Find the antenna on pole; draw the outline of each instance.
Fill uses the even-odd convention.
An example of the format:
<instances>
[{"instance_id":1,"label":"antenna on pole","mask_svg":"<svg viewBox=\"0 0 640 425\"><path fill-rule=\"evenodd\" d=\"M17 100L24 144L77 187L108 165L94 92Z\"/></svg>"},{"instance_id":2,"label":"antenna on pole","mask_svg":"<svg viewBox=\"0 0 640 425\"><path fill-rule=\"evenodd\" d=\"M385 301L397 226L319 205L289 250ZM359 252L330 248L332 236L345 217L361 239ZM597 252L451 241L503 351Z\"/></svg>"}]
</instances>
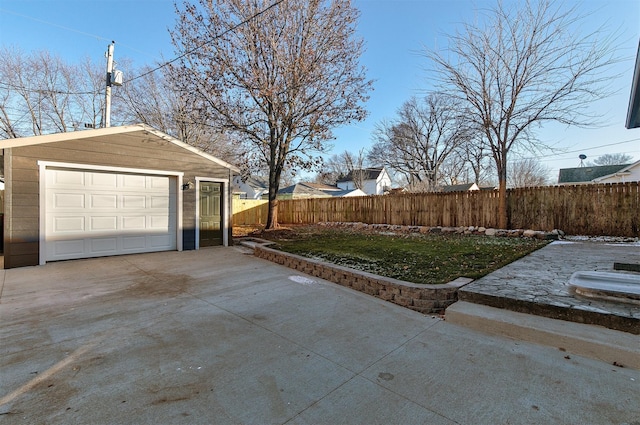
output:
<instances>
[{"instance_id":1,"label":"antenna on pole","mask_svg":"<svg viewBox=\"0 0 640 425\"><path fill-rule=\"evenodd\" d=\"M579 167L584 167L584 160L588 157L584 154L581 154L579 155L580 163Z\"/></svg>"}]
</instances>

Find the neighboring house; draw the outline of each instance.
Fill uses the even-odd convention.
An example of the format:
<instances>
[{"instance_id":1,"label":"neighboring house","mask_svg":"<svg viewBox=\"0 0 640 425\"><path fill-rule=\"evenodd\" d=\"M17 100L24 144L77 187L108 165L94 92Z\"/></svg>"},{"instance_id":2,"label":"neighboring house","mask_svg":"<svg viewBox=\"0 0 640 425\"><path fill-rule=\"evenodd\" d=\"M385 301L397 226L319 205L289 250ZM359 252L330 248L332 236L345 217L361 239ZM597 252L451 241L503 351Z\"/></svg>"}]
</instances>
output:
<instances>
[{"instance_id":1,"label":"neighboring house","mask_svg":"<svg viewBox=\"0 0 640 425\"><path fill-rule=\"evenodd\" d=\"M640 160L632 164L611 165L601 166L591 166L562 169L559 170L558 185L600 183L628 182L633 181L640 181Z\"/></svg>"},{"instance_id":2,"label":"neighboring house","mask_svg":"<svg viewBox=\"0 0 640 425\"><path fill-rule=\"evenodd\" d=\"M472 191L476 191L480 190L479 186L475 183L469 183L465 184L462 184L445 186L441 187L440 191L445 193L456 192Z\"/></svg>"},{"instance_id":3,"label":"neighboring house","mask_svg":"<svg viewBox=\"0 0 640 425\"><path fill-rule=\"evenodd\" d=\"M42 264L51 261L159 251L194 249L212 245L228 245L231 237L231 210L230 183L238 168L148 126L134 125L3 140L0 144L3 154L5 181L4 230L4 267L9 268Z\"/></svg>"},{"instance_id":4,"label":"neighboring house","mask_svg":"<svg viewBox=\"0 0 640 425\"><path fill-rule=\"evenodd\" d=\"M313 188L321 191L333 197L343 197L364 196L368 195L360 189L351 189L343 190L337 186L333 186L320 183L303 183L303 184Z\"/></svg>"},{"instance_id":5,"label":"neighboring house","mask_svg":"<svg viewBox=\"0 0 640 425\"><path fill-rule=\"evenodd\" d=\"M621 169L613 173L594 179L594 182L601 183L618 183L633 182L640 181L640 160L628 165Z\"/></svg>"},{"instance_id":6,"label":"neighboring house","mask_svg":"<svg viewBox=\"0 0 640 425\"><path fill-rule=\"evenodd\" d=\"M366 193L359 189L346 189L348 190L326 191L324 192L334 197L349 197L368 196Z\"/></svg>"},{"instance_id":7,"label":"neighboring house","mask_svg":"<svg viewBox=\"0 0 640 425\"><path fill-rule=\"evenodd\" d=\"M321 191L329 193L332 192L338 192L343 190L336 186L320 183L306 182L303 182L304 185Z\"/></svg>"},{"instance_id":8,"label":"neighboring house","mask_svg":"<svg viewBox=\"0 0 640 425\"><path fill-rule=\"evenodd\" d=\"M254 200L268 199L268 193L269 189L268 180L266 177L254 176L243 179L239 174L233 178L232 187L234 196L238 199L256 199Z\"/></svg>"},{"instance_id":9,"label":"neighboring house","mask_svg":"<svg viewBox=\"0 0 640 425\"><path fill-rule=\"evenodd\" d=\"M353 190L359 188L368 195L381 195L389 191L391 187L391 180L385 168L369 168L351 171L348 175L342 178L338 179L336 185L343 190Z\"/></svg>"},{"instance_id":10,"label":"neighboring house","mask_svg":"<svg viewBox=\"0 0 640 425\"><path fill-rule=\"evenodd\" d=\"M331 197L331 195L321 190L315 188L306 183L298 183L279 190L277 194L277 198L282 200L287 199L297 199L320 198L324 198Z\"/></svg>"},{"instance_id":11,"label":"neighboring house","mask_svg":"<svg viewBox=\"0 0 640 425\"><path fill-rule=\"evenodd\" d=\"M315 183L302 182L287 187L278 191L277 199L300 199L317 198L340 197L362 196L366 196L368 195L359 189L353 189L343 190L336 186L332 186L323 184Z\"/></svg>"}]
</instances>

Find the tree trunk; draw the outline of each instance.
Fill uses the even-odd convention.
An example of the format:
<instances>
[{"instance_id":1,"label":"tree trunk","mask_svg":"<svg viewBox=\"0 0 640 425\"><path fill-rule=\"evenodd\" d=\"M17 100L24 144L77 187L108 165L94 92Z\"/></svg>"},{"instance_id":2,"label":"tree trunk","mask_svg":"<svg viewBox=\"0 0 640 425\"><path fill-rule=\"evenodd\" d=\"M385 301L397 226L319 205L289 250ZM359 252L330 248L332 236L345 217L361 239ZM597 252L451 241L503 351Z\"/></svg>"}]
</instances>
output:
<instances>
[{"instance_id":1,"label":"tree trunk","mask_svg":"<svg viewBox=\"0 0 640 425\"><path fill-rule=\"evenodd\" d=\"M266 225L266 229L276 229L278 226L278 201L277 196L282 168L282 167L277 164L269 168L269 188L268 199L269 203L268 208L268 213ZM275 164L275 149L272 154L272 164Z\"/></svg>"},{"instance_id":2,"label":"tree trunk","mask_svg":"<svg viewBox=\"0 0 640 425\"><path fill-rule=\"evenodd\" d=\"M498 222L498 229L507 229L508 222L507 217L507 209L506 186L506 178L500 178L499 183L499 208L498 215L499 213Z\"/></svg>"},{"instance_id":3,"label":"tree trunk","mask_svg":"<svg viewBox=\"0 0 640 425\"><path fill-rule=\"evenodd\" d=\"M498 175L499 189L499 197L498 220L498 229L507 229L508 222L507 211L507 200L506 196L507 178L507 149L502 149L496 161L496 166Z\"/></svg>"},{"instance_id":4,"label":"tree trunk","mask_svg":"<svg viewBox=\"0 0 640 425\"><path fill-rule=\"evenodd\" d=\"M274 229L278 228L278 199L271 199L271 196L270 196L268 208L268 213L266 225L266 229Z\"/></svg>"}]
</instances>

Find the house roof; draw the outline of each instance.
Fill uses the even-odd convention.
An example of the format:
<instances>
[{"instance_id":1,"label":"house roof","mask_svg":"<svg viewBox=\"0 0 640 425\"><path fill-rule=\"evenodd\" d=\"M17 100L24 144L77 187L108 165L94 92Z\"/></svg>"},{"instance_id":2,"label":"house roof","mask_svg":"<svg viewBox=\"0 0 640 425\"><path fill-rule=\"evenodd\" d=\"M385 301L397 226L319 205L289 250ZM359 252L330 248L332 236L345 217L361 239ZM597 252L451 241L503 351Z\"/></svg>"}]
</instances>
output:
<instances>
[{"instance_id":1,"label":"house roof","mask_svg":"<svg viewBox=\"0 0 640 425\"><path fill-rule=\"evenodd\" d=\"M137 141L146 142L156 139L161 139L185 149L220 165L236 172L240 171L237 167L170 136L147 125L143 124L136 124L123 126L59 133L44 135L0 140L0 149L29 146L73 140L100 138L102 140L107 140L110 138L119 138L126 137Z\"/></svg>"},{"instance_id":2,"label":"house roof","mask_svg":"<svg viewBox=\"0 0 640 425\"><path fill-rule=\"evenodd\" d=\"M319 183L305 182L301 184L320 190L325 191L341 191L340 187Z\"/></svg>"},{"instance_id":3,"label":"house roof","mask_svg":"<svg viewBox=\"0 0 640 425\"><path fill-rule=\"evenodd\" d=\"M385 168L364 168L366 169L361 169L350 171L347 175L343 177L338 179L337 182L344 182L353 181L353 174L356 173L362 172L362 180L377 180L379 176Z\"/></svg>"},{"instance_id":4,"label":"house roof","mask_svg":"<svg viewBox=\"0 0 640 425\"><path fill-rule=\"evenodd\" d=\"M242 179L242 182L254 189L268 189L268 180L266 177L258 176L250 176L245 179Z\"/></svg>"},{"instance_id":5,"label":"house roof","mask_svg":"<svg viewBox=\"0 0 640 425\"><path fill-rule=\"evenodd\" d=\"M589 167L583 167L560 169L559 172L558 183L573 183L588 182L601 177L610 175L619 172L625 168L634 164L621 164L619 165L593 166Z\"/></svg>"},{"instance_id":6,"label":"house roof","mask_svg":"<svg viewBox=\"0 0 640 425\"><path fill-rule=\"evenodd\" d=\"M319 197L326 197L330 195L320 190L314 188L304 183L298 183L279 190L277 195L285 195L289 194L294 195L312 196Z\"/></svg>"},{"instance_id":7,"label":"house roof","mask_svg":"<svg viewBox=\"0 0 640 425\"><path fill-rule=\"evenodd\" d=\"M452 192L467 191L472 190L477 190L479 189L475 183L466 183L468 184L463 184L444 186L442 188L442 192L447 192L445 193ZM474 188L475 185L475 189Z\"/></svg>"},{"instance_id":8,"label":"house roof","mask_svg":"<svg viewBox=\"0 0 640 425\"><path fill-rule=\"evenodd\" d=\"M610 177L614 177L616 175L626 174L630 174L632 168L639 167L640 165L640 160L630 164L629 164L613 173L599 177L594 180L598 181L603 180Z\"/></svg>"},{"instance_id":9,"label":"house roof","mask_svg":"<svg viewBox=\"0 0 640 425\"><path fill-rule=\"evenodd\" d=\"M338 190L322 191L325 193L333 197L359 196L367 196L367 194L360 189L348 189L346 190Z\"/></svg>"}]
</instances>

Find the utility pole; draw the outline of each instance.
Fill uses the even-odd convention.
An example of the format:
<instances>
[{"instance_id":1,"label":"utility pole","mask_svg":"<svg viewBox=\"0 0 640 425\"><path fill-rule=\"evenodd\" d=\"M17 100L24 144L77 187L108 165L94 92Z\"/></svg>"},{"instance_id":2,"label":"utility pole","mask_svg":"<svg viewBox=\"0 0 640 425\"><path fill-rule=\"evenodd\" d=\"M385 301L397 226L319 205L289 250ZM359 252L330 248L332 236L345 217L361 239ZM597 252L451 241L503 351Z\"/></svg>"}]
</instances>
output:
<instances>
[{"instance_id":1,"label":"utility pole","mask_svg":"<svg viewBox=\"0 0 640 425\"><path fill-rule=\"evenodd\" d=\"M115 42L114 40L109 46L108 44L107 57L107 62L106 85L105 105L103 125L105 127L110 127L111 100L112 72L113 74L113 54Z\"/></svg>"}]
</instances>

